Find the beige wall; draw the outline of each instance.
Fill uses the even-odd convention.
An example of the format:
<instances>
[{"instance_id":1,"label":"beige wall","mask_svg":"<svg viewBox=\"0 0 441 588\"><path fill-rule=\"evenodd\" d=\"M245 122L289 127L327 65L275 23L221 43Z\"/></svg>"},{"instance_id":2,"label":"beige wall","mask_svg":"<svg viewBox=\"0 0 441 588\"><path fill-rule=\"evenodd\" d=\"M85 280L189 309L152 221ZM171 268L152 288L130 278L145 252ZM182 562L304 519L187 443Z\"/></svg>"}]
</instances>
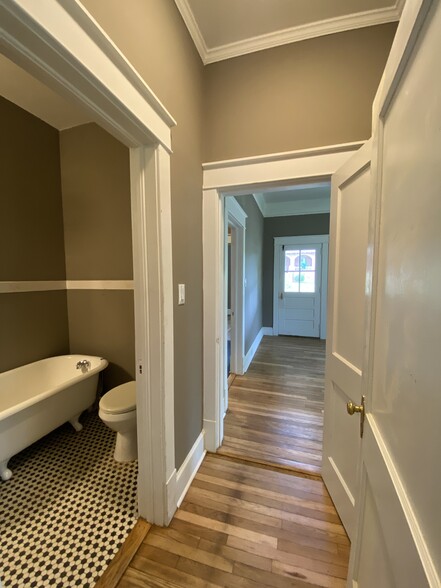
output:
<instances>
[{"instance_id":1,"label":"beige wall","mask_svg":"<svg viewBox=\"0 0 441 588\"><path fill-rule=\"evenodd\" d=\"M201 431L202 425L202 263L201 230L202 216L201 193L203 71L202 63L173 0L131 0L122 6L121 0L83 0L83 3L142 76L177 121L177 125L172 131L172 143L173 153L171 161L173 262L175 341L175 412L176 466L179 467ZM177 283L186 283L186 305L177 306Z\"/></svg>"},{"instance_id":2,"label":"beige wall","mask_svg":"<svg viewBox=\"0 0 441 588\"><path fill-rule=\"evenodd\" d=\"M133 276L130 187L129 149L95 124L88 124L60 132L60 156L66 260L66 276L68 280L130 280ZM98 355L106 358L110 363L104 374L104 391L135 378L135 347L133 290L69 290L67 296L70 352Z\"/></svg>"},{"instance_id":3,"label":"beige wall","mask_svg":"<svg viewBox=\"0 0 441 588\"><path fill-rule=\"evenodd\" d=\"M96 124L87 124L60 132L60 150L66 265L66 275L68 280L133 280L131 221L129 149Z\"/></svg>"},{"instance_id":4,"label":"beige wall","mask_svg":"<svg viewBox=\"0 0 441 588\"><path fill-rule=\"evenodd\" d=\"M0 98L0 160L2 164L0 199L0 281L30 281L65 280L65 272L62 208L60 179L58 134L56 130L5 99ZM0 294L0 372L46 357L69 352L66 294L63 290L50 292L29 292Z\"/></svg>"},{"instance_id":5,"label":"beige wall","mask_svg":"<svg viewBox=\"0 0 441 588\"><path fill-rule=\"evenodd\" d=\"M213 161L355 141L369 138L371 133L371 108L396 28L396 24L388 24L331 35L291 44L212 64L206 67L205 74L204 161Z\"/></svg>"}]
</instances>

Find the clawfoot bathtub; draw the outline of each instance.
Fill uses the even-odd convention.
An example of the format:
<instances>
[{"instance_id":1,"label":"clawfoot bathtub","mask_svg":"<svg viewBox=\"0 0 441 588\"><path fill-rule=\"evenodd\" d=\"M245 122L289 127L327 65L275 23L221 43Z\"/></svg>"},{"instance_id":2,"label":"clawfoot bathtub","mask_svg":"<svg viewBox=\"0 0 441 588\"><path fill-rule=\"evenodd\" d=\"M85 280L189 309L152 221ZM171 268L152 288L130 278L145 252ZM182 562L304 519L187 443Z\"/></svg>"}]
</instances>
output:
<instances>
[{"instance_id":1,"label":"clawfoot bathtub","mask_svg":"<svg viewBox=\"0 0 441 588\"><path fill-rule=\"evenodd\" d=\"M82 412L93 404L95 399L99 374L109 363L104 359L92 356L70 355L54 357L38 361L0 374L0 477L4 482L13 475L7 464L10 458L59 426L69 421L78 432L82 427L78 419Z\"/></svg>"}]
</instances>

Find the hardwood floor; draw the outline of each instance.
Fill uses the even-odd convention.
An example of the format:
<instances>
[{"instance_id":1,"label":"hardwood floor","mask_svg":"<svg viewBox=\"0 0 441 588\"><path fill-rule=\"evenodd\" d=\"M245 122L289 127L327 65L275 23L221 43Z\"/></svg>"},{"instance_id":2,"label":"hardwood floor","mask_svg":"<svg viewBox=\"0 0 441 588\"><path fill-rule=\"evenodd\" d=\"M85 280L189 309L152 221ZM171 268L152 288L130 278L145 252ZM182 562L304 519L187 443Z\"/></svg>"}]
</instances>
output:
<instances>
[{"instance_id":1,"label":"hardwood floor","mask_svg":"<svg viewBox=\"0 0 441 588\"><path fill-rule=\"evenodd\" d=\"M302 478L290 473L274 471L221 456L207 455L188 492L183 503L168 528L152 527L146 536L119 583L118 588L153 586L167 588L186 587L207 588L219 586L239 588L307 588L313 586L332 588L344 588L348 562L349 542L322 481Z\"/></svg>"},{"instance_id":2,"label":"hardwood floor","mask_svg":"<svg viewBox=\"0 0 441 588\"><path fill-rule=\"evenodd\" d=\"M324 389L325 341L307 338L265 336L246 374L242 376L237 375L229 389L229 406L224 422L224 441L217 453L249 459L255 462L274 464L318 476L321 471Z\"/></svg>"}]
</instances>

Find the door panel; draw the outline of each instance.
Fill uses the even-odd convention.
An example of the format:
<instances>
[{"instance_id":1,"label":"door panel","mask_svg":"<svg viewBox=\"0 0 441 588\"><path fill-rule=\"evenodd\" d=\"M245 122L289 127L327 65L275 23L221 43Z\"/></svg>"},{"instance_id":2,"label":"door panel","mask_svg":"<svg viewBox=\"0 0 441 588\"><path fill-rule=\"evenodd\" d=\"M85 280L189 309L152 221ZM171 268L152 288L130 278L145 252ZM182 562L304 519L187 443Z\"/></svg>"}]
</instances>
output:
<instances>
[{"instance_id":1,"label":"door panel","mask_svg":"<svg viewBox=\"0 0 441 588\"><path fill-rule=\"evenodd\" d=\"M366 265L369 221L370 177L370 164L371 142L358 151L332 178L329 277L327 354L326 359L323 462L322 475L348 534L351 539L353 534L355 512L354 508L358 477L358 461L360 438L358 419L349 419L345 405L350 401L359 403L361 396L363 350L365 341L364 318L366 278Z\"/></svg>"},{"instance_id":2,"label":"door panel","mask_svg":"<svg viewBox=\"0 0 441 588\"><path fill-rule=\"evenodd\" d=\"M366 266L370 184L370 167L365 167L346 181L341 187L338 194L337 211L338 218L337 222L338 240L336 244L336 265L335 274L336 282L335 319L334 323L335 337L333 352L344 358L350 364L361 371L362 366L364 343L364 321Z\"/></svg>"},{"instance_id":3,"label":"door panel","mask_svg":"<svg viewBox=\"0 0 441 588\"><path fill-rule=\"evenodd\" d=\"M365 387L368 396L366 429L361 448L361 491L358 503L358 531L351 555L349 585L364 588L376 587L379 574L376 564L370 572L364 562L372 556L375 538L370 536L371 528L384 538L384 557L387 568L382 585L388 588L440 587L441 583L441 511L438 504L441 491L440 451L441 431L439 424L441 405L439 366L441 358L441 183L440 164L441 142L441 76L437 75L441 50L441 5L439 1L413 1L406 4L374 110L374 144L373 196L377 212L370 242L375 253L373 260L372 320L369 332L369 349Z\"/></svg>"},{"instance_id":4,"label":"door panel","mask_svg":"<svg viewBox=\"0 0 441 588\"><path fill-rule=\"evenodd\" d=\"M279 274L280 283L279 290L279 305L278 310L279 334L312 337L318 337L320 333L321 291L321 264L322 248L321 244L306 244L295 246L280 247Z\"/></svg>"}]
</instances>

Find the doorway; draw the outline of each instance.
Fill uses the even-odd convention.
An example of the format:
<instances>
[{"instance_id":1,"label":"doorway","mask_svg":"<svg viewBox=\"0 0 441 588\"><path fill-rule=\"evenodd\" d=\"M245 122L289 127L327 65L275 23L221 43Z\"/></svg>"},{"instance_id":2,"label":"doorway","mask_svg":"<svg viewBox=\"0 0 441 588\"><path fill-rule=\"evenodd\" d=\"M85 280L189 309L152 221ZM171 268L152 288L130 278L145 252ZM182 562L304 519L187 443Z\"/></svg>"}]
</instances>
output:
<instances>
[{"instance_id":1,"label":"doorway","mask_svg":"<svg viewBox=\"0 0 441 588\"><path fill-rule=\"evenodd\" d=\"M311 235L307 236L281 237L275 239L274 246L273 334L306 337L318 337L326 340L327 304L328 254L329 246L329 235Z\"/></svg>"},{"instance_id":2,"label":"doorway","mask_svg":"<svg viewBox=\"0 0 441 588\"><path fill-rule=\"evenodd\" d=\"M139 456L138 501L140 515L157 524L165 524L170 520L176 507L176 472L174 458L173 365L173 322L170 189L171 128L176 123L146 85L140 85L138 76L130 64L122 59L119 52L79 3L72 3L49 13L44 7L33 6L32 11L12 3L2 7L3 51L6 56L55 90L73 98L89 111L97 123L130 148L130 171L133 243L138 438Z\"/></svg>"},{"instance_id":3,"label":"doorway","mask_svg":"<svg viewBox=\"0 0 441 588\"><path fill-rule=\"evenodd\" d=\"M226 294L224 264L225 212L224 203L227 196L232 195L253 193L270 186L285 186L314 180L329 181L331 175L360 147L362 143L354 143L288 154L254 158L224 163L204 164L203 212L204 284L204 424L206 449L215 452L220 446L224 437L223 391L225 383L225 346L226 331L225 327L224 298Z\"/></svg>"}]
</instances>

